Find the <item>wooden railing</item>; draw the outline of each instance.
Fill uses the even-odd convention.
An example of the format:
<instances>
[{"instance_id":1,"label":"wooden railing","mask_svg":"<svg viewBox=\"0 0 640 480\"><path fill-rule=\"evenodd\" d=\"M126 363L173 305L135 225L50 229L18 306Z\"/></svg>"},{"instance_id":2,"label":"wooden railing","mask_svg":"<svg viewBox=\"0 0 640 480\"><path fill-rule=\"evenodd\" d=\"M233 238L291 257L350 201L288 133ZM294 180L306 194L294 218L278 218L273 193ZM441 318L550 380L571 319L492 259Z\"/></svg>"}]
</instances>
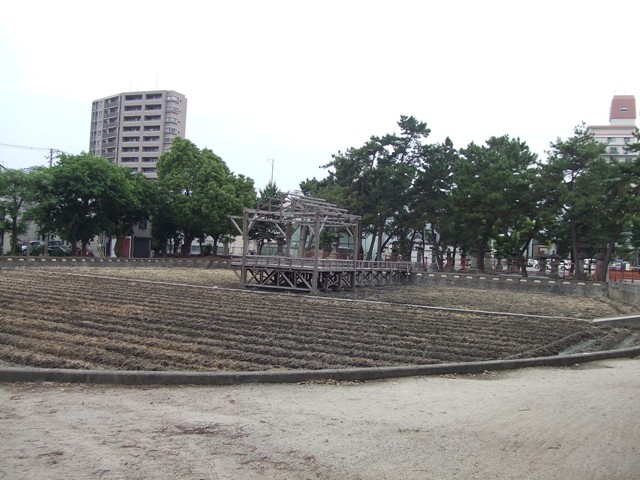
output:
<instances>
[{"instance_id":1,"label":"wooden railing","mask_svg":"<svg viewBox=\"0 0 640 480\"><path fill-rule=\"evenodd\" d=\"M331 258L317 259L319 270L338 270L342 271L357 270L388 270L411 271L412 262L391 261L376 261L360 260L356 261ZM262 256L254 255L247 256L244 264L248 267L275 268L308 269L312 270L315 265L315 259L307 257ZM242 266L243 262L241 258L236 258L233 262L233 266Z\"/></svg>"}]
</instances>

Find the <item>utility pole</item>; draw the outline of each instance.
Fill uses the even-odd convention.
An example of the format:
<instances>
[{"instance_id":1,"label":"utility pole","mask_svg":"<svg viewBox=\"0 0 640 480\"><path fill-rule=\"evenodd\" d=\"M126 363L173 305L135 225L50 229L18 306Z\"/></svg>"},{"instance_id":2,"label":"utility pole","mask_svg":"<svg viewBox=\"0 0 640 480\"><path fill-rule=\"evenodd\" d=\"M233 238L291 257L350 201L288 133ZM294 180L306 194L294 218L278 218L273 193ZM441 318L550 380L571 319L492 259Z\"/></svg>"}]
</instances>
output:
<instances>
[{"instance_id":1,"label":"utility pole","mask_svg":"<svg viewBox=\"0 0 640 480\"><path fill-rule=\"evenodd\" d=\"M271 172L270 183L272 186L273 182L274 168L275 159L273 158L269 159L267 159L267 161L271 166Z\"/></svg>"},{"instance_id":2,"label":"utility pole","mask_svg":"<svg viewBox=\"0 0 640 480\"><path fill-rule=\"evenodd\" d=\"M54 159L57 159L60 152L61 151L53 148L49 148L49 158L48 156L49 163L49 167L51 168L53 164ZM43 235L43 243L42 247L41 256L48 256L48 245L50 237L47 233L47 235ZM27 247L27 252L29 249L29 244Z\"/></svg>"},{"instance_id":3,"label":"utility pole","mask_svg":"<svg viewBox=\"0 0 640 480\"><path fill-rule=\"evenodd\" d=\"M52 167L53 163L54 160L58 158L58 154L60 153L60 150L59 150L51 148L49 149L49 153L50 151L48 159L49 161L49 167Z\"/></svg>"}]
</instances>

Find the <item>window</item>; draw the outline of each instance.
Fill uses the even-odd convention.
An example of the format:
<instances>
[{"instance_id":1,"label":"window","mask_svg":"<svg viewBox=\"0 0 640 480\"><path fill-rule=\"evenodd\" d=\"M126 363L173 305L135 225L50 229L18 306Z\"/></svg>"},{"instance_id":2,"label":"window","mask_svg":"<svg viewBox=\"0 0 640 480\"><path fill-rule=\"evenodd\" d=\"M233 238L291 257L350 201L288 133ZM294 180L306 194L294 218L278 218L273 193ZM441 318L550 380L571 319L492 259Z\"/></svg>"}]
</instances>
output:
<instances>
[{"instance_id":1,"label":"window","mask_svg":"<svg viewBox=\"0 0 640 480\"><path fill-rule=\"evenodd\" d=\"M158 157L142 157L142 161L148 163L154 163L158 161Z\"/></svg>"},{"instance_id":2,"label":"window","mask_svg":"<svg viewBox=\"0 0 640 480\"><path fill-rule=\"evenodd\" d=\"M179 108L170 106L166 108L166 111L170 113L180 113L180 109Z\"/></svg>"},{"instance_id":3,"label":"window","mask_svg":"<svg viewBox=\"0 0 640 480\"><path fill-rule=\"evenodd\" d=\"M132 95L126 95L125 97L125 101L131 101L142 100L142 95L140 94L136 94Z\"/></svg>"},{"instance_id":4,"label":"window","mask_svg":"<svg viewBox=\"0 0 640 480\"><path fill-rule=\"evenodd\" d=\"M140 121L141 119L141 117L139 116L124 116L124 120L125 122L134 121Z\"/></svg>"},{"instance_id":5,"label":"window","mask_svg":"<svg viewBox=\"0 0 640 480\"><path fill-rule=\"evenodd\" d=\"M179 123L177 118L173 117L167 117L165 120L166 123L172 123L176 124Z\"/></svg>"},{"instance_id":6,"label":"window","mask_svg":"<svg viewBox=\"0 0 640 480\"><path fill-rule=\"evenodd\" d=\"M144 120L147 121L157 121L161 120L161 115L145 115Z\"/></svg>"},{"instance_id":7,"label":"window","mask_svg":"<svg viewBox=\"0 0 640 480\"><path fill-rule=\"evenodd\" d=\"M141 230L146 230L147 228L147 221L146 219L139 221L138 228Z\"/></svg>"},{"instance_id":8,"label":"window","mask_svg":"<svg viewBox=\"0 0 640 480\"><path fill-rule=\"evenodd\" d=\"M171 95L167 96L167 101L170 101L179 103L180 101L179 97Z\"/></svg>"},{"instance_id":9,"label":"window","mask_svg":"<svg viewBox=\"0 0 640 480\"><path fill-rule=\"evenodd\" d=\"M178 134L178 129L171 127L166 127L165 129L165 133L170 134Z\"/></svg>"},{"instance_id":10,"label":"window","mask_svg":"<svg viewBox=\"0 0 640 480\"><path fill-rule=\"evenodd\" d=\"M144 127L144 131L160 131L160 126L158 125L152 125L150 126L146 126Z\"/></svg>"},{"instance_id":11,"label":"window","mask_svg":"<svg viewBox=\"0 0 640 480\"><path fill-rule=\"evenodd\" d=\"M124 132L139 132L140 130L140 126L125 126L123 129Z\"/></svg>"},{"instance_id":12,"label":"window","mask_svg":"<svg viewBox=\"0 0 640 480\"><path fill-rule=\"evenodd\" d=\"M124 137L123 138L123 142L136 142L140 141L140 137L138 136L126 136Z\"/></svg>"},{"instance_id":13,"label":"window","mask_svg":"<svg viewBox=\"0 0 640 480\"><path fill-rule=\"evenodd\" d=\"M123 147L122 150L122 152L139 152L139 147Z\"/></svg>"},{"instance_id":14,"label":"window","mask_svg":"<svg viewBox=\"0 0 640 480\"><path fill-rule=\"evenodd\" d=\"M628 111L628 107L624 106L622 106L621 108L620 106L620 111L622 112L626 112Z\"/></svg>"},{"instance_id":15,"label":"window","mask_svg":"<svg viewBox=\"0 0 640 480\"><path fill-rule=\"evenodd\" d=\"M624 137L624 143L626 144L630 142L631 140L631 138L629 137Z\"/></svg>"},{"instance_id":16,"label":"window","mask_svg":"<svg viewBox=\"0 0 640 480\"><path fill-rule=\"evenodd\" d=\"M147 100L160 99L162 98L162 93L150 93L145 95Z\"/></svg>"},{"instance_id":17,"label":"window","mask_svg":"<svg viewBox=\"0 0 640 480\"><path fill-rule=\"evenodd\" d=\"M123 157L121 160L122 163L138 163L139 159L138 157Z\"/></svg>"},{"instance_id":18,"label":"window","mask_svg":"<svg viewBox=\"0 0 640 480\"><path fill-rule=\"evenodd\" d=\"M162 108L161 104L152 104L148 105L145 105L145 110L161 110Z\"/></svg>"},{"instance_id":19,"label":"window","mask_svg":"<svg viewBox=\"0 0 640 480\"><path fill-rule=\"evenodd\" d=\"M143 152L157 152L159 151L159 147L157 146L152 146L150 147L143 147Z\"/></svg>"},{"instance_id":20,"label":"window","mask_svg":"<svg viewBox=\"0 0 640 480\"><path fill-rule=\"evenodd\" d=\"M615 139L614 137L607 137L607 143L612 143L616 140Z\"/></svg>"},{"instance_id":21,"label":"window","mask_svg":"<svg viewBox=\"0 0 640 480\"><path fill-rule=\"evenodd\" d=\"M159 141L160 139L160 137L158 136L144 136L143 139L143 141L147 142L150 141Z\"/></svg>"},{"instance_id":22,"label":"window","mask_svg":"<svg viewBox=\"0 0 640 480\"><path fill-rule=\"evenodd\" d=\"M131 167L131 172L136 173L139 171L138 168L139 167Z\"/></svg>"},{"instance_id":23,"label":"window","mask_svg":"<svg viewBox=\"0 0 640 480\"><path fill-rule=\"evenodd\" d=\"M142 106L140 105L126 105L124 109L126 111L140 111L142 110Z\"/></svg>"},{"instance_id":24,"label":"window","mask_svg":"<svg viewBox=\"0 0 640 480\"><path fill-rule=\"evenodd\" d=\"M610 147L610 153L613 154L617 154L619 153L618 148L619 147Z\"/></svg>"},{"instance_id":25,"label":"window","mask_svg":"<svg viewBox=\"0 0 640 480\"><path fill-rule=\"evenodd\" d=\"M142 170L143 173L156 173L158 169L150 167L146 168L143 167Z\"/></svg>"}]
</instances>

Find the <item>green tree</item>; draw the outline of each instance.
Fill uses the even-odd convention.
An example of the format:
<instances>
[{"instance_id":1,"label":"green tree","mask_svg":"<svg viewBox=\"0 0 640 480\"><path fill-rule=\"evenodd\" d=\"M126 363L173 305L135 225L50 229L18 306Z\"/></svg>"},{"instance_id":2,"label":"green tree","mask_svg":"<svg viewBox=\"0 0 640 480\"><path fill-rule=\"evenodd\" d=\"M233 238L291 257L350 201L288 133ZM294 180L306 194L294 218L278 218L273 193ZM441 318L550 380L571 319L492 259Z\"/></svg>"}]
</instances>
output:
<instances>
[{"instance_id":1,"label":"green tree","mask_svg":"<svg viewBox=\"0 0 640 480\"><path fill-rule=\"evenodd\" d=\"M257 254L261 255L265 244L276 239L280 231L274 223L263 221L255 222L249 232L249 238L256 242L257 250ZM275 183L269 182L260 192L257 201L257 206L258 210L263 210L267 208L267 203L274 207L282 193Z\"/></svg>"},{"instance_id":2,"label":"green tree","mask_svg":"<svg viewBox=\"0 0 640 480\"><path fill-rule=\"evenodd\" d=\"M166 236L172 224L174 232L179 232L182 238L183 247L182 251L185 256L189 254L192 241L197 237L212 235L214 242L235 231L227 215L239 214L244 206L255 204L255 192L252 179L233 175L222 159L208 149L201 150L189 140L177 138L173 141L171 150L162 155L158 164L158 183L160 190L161 202L167 210L161 221Z\"/></svg>"},{"instance_id":3,"label":"green tree","mask_svg":"<svg viewBox=\"0 0 640 480\"><path fill-rule=\"evenodd\" d=\"M425 249L427 242L432 246L432 253L439 271L444 271L444 262L447 248L454 247L453 258L455 258L455 249L460 245L458 231L454 219L451 196L453 185L453 167L459 155L448 137L442 144L429 145L424 147L418 159L416 177L409 200L409 206L418 227L424 229L421 235L422 241L421 248Z\"/></svg>"},{"instance_id":4,"label":"green tree","mask_svg":"<svg viewBox=\"0 0 640 480\"><path fill-rule=\"evenodd\" d=\"M125 169L120 169L114 172L114 180L120 184L117 189L120 193L104 200L103 206L107 219L105 230L109 235L113 235L116 239L114 250L119 255L121 245L125 237L133 234L133 227L140 222L150 218L153 212L157 210L156 206L159 200L159 196L156 183L147 179L140 173L132 173Z\"/></svg>"},{"instance_id":5,"label":"green tree","mask_svg":"<svg viewBox=\"0 0 640 480\"><path fill-rule=\"evenodd\" d=\"M19 253L18 235L25 234L30 211L34 204L37 192L35 178L36 172L14 169L8 170L0 170L0 211L2 214L2 234L6 231L10 231L10 252L15 255Z\"/></svg>"},{"instance_id":6,"label":"green tree","mask_svg":"<svg viewBox=\"0 0 640 480\"><path fill-rule=\"evenodd\" d=\"M559 237L563 237L562 230L566 228L571 254L575 267L574 278L582 279L582 265L580 260L584 255L584 249L595 241L594 233L598 227L597 211L602 207L604 179L611 173L602 155L605 151L606 146L594 138L582 124L574 129L574 135L566 140L558 139L551 146L547 162L543 171L548 187L548 193L555 208L557 221L556 229ZM597 171L606 176L599 178Z\"/></svg>"},{"instance_id":7,"label":"green tree","mask_svg":"<svg viewBox=\"0 0 640 480\"><path fill-rule=\"evenodd\" d=\"M337 204L353 213L362 217L363 230L376 240L369 245L367 257L381 259L382 250L392 238L397 238L402 253L405 258L410 254L416 230L412 215L408 208L411 189L415 176L417 162L430 131L424 122L420 122L413 117L401 116L399 123L400 134L388 134L381 137L371 137L362 147L349 149L334 155L332 161L324 167L333 169L329 171L329 181L325 184L330 187L329 192L340 199ZM375 256L373 250L377 246Z\"/></svg>"},{"instance_id":8,"label":"green tree","mask_svg":"<svg viewBox=\"0 0 640 480\"><path fill-rule=\"evenodd\" d=\"M108 231L114 227L114 221L122 207L118 200L127 197L127 171L103 158L86 153L75 155L62 154L57 164L43 172L42 181L39 188L39 204L34 213L34 218L45 233L56 233L69 241L74 249L77 242L81 242L83 253L87 243L96 235L103 231Z\"/></svg>"},{"instance_id":9,"label":"green tree","mask_svg":"<svg viewBox=\"0 0 640 480\"><path fill-rule=\"evenodd\" d=\"M452 199L455 219L463 236L462 243L470 245L477 255L479 271L484 272L484 254L489 251L489 242L496 237L496 227L501 224L503 231L512 230L521 217L523 210L521 206L526 193L530 187L537 156L532 153L527 145L519 139L512 139L507 135L500 137L491 137L483 147L472 143L462 151L454 166Z\"/></svg>"}]
</instances>

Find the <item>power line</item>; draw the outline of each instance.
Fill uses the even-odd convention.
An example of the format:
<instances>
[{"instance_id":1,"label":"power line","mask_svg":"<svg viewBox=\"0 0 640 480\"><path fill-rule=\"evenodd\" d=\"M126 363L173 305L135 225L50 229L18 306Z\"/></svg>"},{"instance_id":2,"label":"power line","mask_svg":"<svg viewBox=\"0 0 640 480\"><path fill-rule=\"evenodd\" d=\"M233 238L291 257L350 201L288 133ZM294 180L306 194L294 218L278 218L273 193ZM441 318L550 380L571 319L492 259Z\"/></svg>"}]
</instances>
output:
<instances>
[{"instance_id":1,"label":"power line","mask_svg":"<svg viewBox=\"0 0 640 480\"><path fill-rule=\"evenodd\" d=\"M48 160L50 168L53 164L53 160L57 159L60 153L66 153L60 149L52 148L37 147L21 145L4 143L0 143L0 147L6 147L22 149L37 151L48 151L50 155L43 157ZM6 170L8 169L1 164L0 163L0 167Z\"/></svg>"},{"instance_id":2,"label":"power line","mask_svg":"<svg viewBox=\"0 0 640 480\"><path fill-rule=\"evenodd\" d=\"M34 150L49 151L52 149L50 148L36 147L20 145L4 143L0 143L0 146L25 149ZM53 149L56 150L58 149Z\"/></svg>"}]
</instances>

